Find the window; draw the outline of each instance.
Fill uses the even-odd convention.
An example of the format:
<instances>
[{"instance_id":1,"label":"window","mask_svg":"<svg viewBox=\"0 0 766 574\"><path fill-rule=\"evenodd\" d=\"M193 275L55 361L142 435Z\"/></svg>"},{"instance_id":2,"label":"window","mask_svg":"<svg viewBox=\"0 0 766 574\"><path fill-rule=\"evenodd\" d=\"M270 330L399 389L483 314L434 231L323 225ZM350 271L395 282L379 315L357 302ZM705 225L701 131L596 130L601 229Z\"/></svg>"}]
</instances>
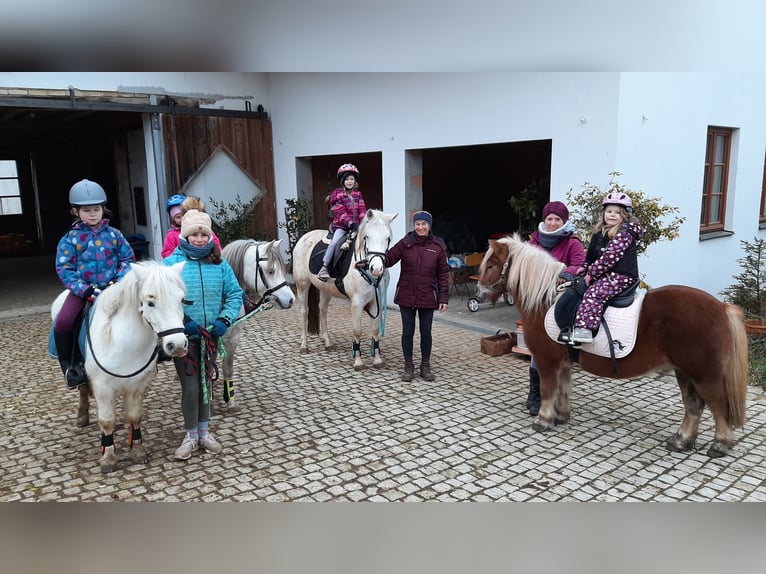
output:
<instances>
[{"instance_id":1,"label":"window","mask_svg":"<svg viewBox=\"0 0 766 574\"><path fill-rule=\"evenodd\" d=\"M701 232L719 231L724 229L728 175L730 160L731 143L733 130L729 128L709 127L707 134L707 143L701 213L700 226Z\"/></svg>"},{"instance_id":2,"label":"window","mask_svg":"<svg viewBox=\"0 0 766 574\"><path fill-rule=\"evenodd\" d=\"M762 182L762 187L760 207L759 216L759 223L763 224L766 223L766 155L764 158L764 166Z\"/></svg>"},{"instance_id":3,"label":"window","mask_svg":"<svg viewBox=\"0 0 766 574\"><path fill-rule=\"evenodd\" d=\"M0 160L0 216L5 215L17 215L22 214L21 197L16 160Z\"/></svg>"}]
</instances>

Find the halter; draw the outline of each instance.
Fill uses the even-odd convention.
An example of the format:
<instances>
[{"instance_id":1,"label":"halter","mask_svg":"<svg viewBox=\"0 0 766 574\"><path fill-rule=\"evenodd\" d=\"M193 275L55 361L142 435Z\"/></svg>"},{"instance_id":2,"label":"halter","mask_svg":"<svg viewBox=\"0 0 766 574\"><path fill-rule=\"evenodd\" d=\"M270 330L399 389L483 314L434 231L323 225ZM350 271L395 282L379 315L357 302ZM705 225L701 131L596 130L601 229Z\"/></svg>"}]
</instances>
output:
<instances>
[{"instance_id":1,"label":"halter","mask_svg":"<svg viewBox=\"0 0 766 574\"><path fill-rule=\"evenodd\" d=\"M110 376L117 378L130 378L139 374L149 367L157 356L162 339L166 336L186 332L183 327L172 328L157 332L149 321L141 314L144 320L157 335L157 342L150 357L144 365L130 374L117 374L110 371L103 366L98 360L93 350L90 329L90 315L89 311L92 304L90 301L86 305L84 311L84 319L86 331L86 341L92 357L99 368Z\"/></svg>"},{"instance_id":2,"label":"halter","mask_svg":"<svg viewBox=\"0 0 766 574\"><path fill-rule=\"evenodd\" d=\"M254 279L255 291L259 293L258 284L258 278L260 277L261 281L266 288L266 289L258 302L255 306L260 306L265 300L278 290L287 285L287 281L286 280L273 287L269 287L263 270L260 264L263 261L268 262L268 258L264 258L260 256L260 244L256 244L256 269L254 273Z\"/></svg>"},{"instance_id":3,"label":"halter","mask_svg":"<svg viewBox=\"0 0 766 574\"><path fill-rule=\"evenodd\" d=\"M366 243L366 237L364 237L364 247L365 259L357 262L356 267L362 277L371 285L377 288L381 280L385 273L376 278L368 270L372 260L376 257L379 257L384 268L385 268L385 258L390 245L391 240L389 236L385 252L373 251L368 251Z\"/></svg>"}]
</instances>

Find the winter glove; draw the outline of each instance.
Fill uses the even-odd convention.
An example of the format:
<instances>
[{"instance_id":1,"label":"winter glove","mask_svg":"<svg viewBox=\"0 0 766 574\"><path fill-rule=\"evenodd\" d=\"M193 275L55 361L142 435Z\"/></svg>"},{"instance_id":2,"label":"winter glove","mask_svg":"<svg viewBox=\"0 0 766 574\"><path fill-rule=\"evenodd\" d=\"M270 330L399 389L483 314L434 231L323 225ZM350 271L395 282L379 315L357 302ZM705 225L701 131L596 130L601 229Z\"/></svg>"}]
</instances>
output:
<instances>
[{"instance_id":1,"label":"winter glove","mask_svg":"<svg viewBox=\"0 0 766 574\"><path fill-rule=\"evenodd\" d=\"M184 324L184 331L187 336L201 336L200 325L196 321L190 320Z\"/></svg>"},{"instance_id":2,"label":"winter glove","mask_svg":"<svg viewBox=\"0 0 766 574\"><path fill-rule=\"evenodd\" d=\"M215 337L221 337L227 332L228 326L225 321L221 318L217 318L213 323L211 328L209 330L210 334Z\"/></svg>"},{"instance_id":3,"label":"winter glove","mask_svg":"<svg viewBox=\"0 0 766 574\"><path fill-rule=\"evenodd\" d=\"M351 223L349 226L349 231L357 231L358 229L358 224L356 223Z\"/></svg>"}]
</instances>

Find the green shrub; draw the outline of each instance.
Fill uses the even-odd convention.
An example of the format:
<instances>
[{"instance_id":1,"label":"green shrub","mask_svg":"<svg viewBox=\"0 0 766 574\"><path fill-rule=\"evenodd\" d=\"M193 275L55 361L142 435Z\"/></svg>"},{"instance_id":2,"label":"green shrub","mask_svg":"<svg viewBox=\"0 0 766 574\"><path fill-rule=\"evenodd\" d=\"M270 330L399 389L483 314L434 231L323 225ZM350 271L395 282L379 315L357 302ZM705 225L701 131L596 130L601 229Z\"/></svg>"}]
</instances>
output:
<instances>
[{"instance_id":1,"label":"green shrub","mask_svg":"<svg viewBox=\"0 0 766 574\"><path fill-rule=\"evenodd\" d=\"M740 306L743 310L747 319L756 319L762 321L766 320L766 240L755 237L752 242L745 240L740 241L741 246L745 253L743 257L736 259L742 271L733 277L737 282L723 290L721 294L725 301Z\"/></svg>"},{"instance_id":2,"label":"green shrub","mask_svg":"<svg viewBox=\"0 0 766 574\"><path fill-rule=\"evenodd\" d=\"M245 204L238 194L233 203L227 203L209 198L211 209L211 217L213 224L213 229L223 246L237 239L250 239L263 240L274 239L267 234L252 229L249 216L255 204L254 200Z\"/></svg>"},{"instance_id":3,"label":"green shrub","mask_svg":"<svg viewBox=\"0 0 766 574\"><path fill-rule=\"evenodd\" d=\"M278 222L278 226L285 229L288 236L287 263L289 272L292 272L292 253L295 246L300 237L312 228L312 202L307 199L286 199L285 216L285 222Z\"/></svg>"},{"instance_id":4,"label":"green shrub","mask_svg":"<svg viewBox=\"0 0 766 574\"><path fill-rule=\"evenodd\" d=\"M603 201L608 194L614 192L625 193L631 197L634 206L633 213L644 228L644 235L637 244L638 254L643 253L650 245L662 240L673 240L679 236L680 228L686 218L677 216L679 208L662 204L659 198L649 197L642 191L630 189L616 181L622 174L618 172L611 172L609 186L604 190L593 184L585 182L580 192L574 193L571 189L566 193L567 205L570 211L570 218L577 231L578 236L587 248L595 225L600 221Z\"/></svg>"}]
</instances>

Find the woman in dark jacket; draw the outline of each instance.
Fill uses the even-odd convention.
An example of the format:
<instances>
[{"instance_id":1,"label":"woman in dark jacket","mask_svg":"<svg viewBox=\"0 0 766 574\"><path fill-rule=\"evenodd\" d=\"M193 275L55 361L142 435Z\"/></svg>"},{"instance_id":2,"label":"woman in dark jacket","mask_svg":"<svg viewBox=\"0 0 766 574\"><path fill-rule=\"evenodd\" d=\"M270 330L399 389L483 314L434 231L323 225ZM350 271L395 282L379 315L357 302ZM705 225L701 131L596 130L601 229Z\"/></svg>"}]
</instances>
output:
<instances>
[{"instance_id":1,"label":"woman in dark jacket","mask_svg":"<svg viewBox=\"0 0 766 574\"><path fill-rule=\"evenodd\" d=\"M431 333L434 311L444 312L447 308L449 296L448 287L448 277L449 269L446 245L443 240L431 233L432 215L426 211L418 211L413 216L414 231L410 232L388 251L385 262L386 267L391 267L401 260L401 270L394 301L399 306L402 319L402 334L401 341L405 364L402 380L408 382L414 378L413 345L416 314L419 318L421 359L420 375L423 380L432 382L435 378L431 371L430 358L432 347L432 337Z\"/></svg>"}]
</instances>

